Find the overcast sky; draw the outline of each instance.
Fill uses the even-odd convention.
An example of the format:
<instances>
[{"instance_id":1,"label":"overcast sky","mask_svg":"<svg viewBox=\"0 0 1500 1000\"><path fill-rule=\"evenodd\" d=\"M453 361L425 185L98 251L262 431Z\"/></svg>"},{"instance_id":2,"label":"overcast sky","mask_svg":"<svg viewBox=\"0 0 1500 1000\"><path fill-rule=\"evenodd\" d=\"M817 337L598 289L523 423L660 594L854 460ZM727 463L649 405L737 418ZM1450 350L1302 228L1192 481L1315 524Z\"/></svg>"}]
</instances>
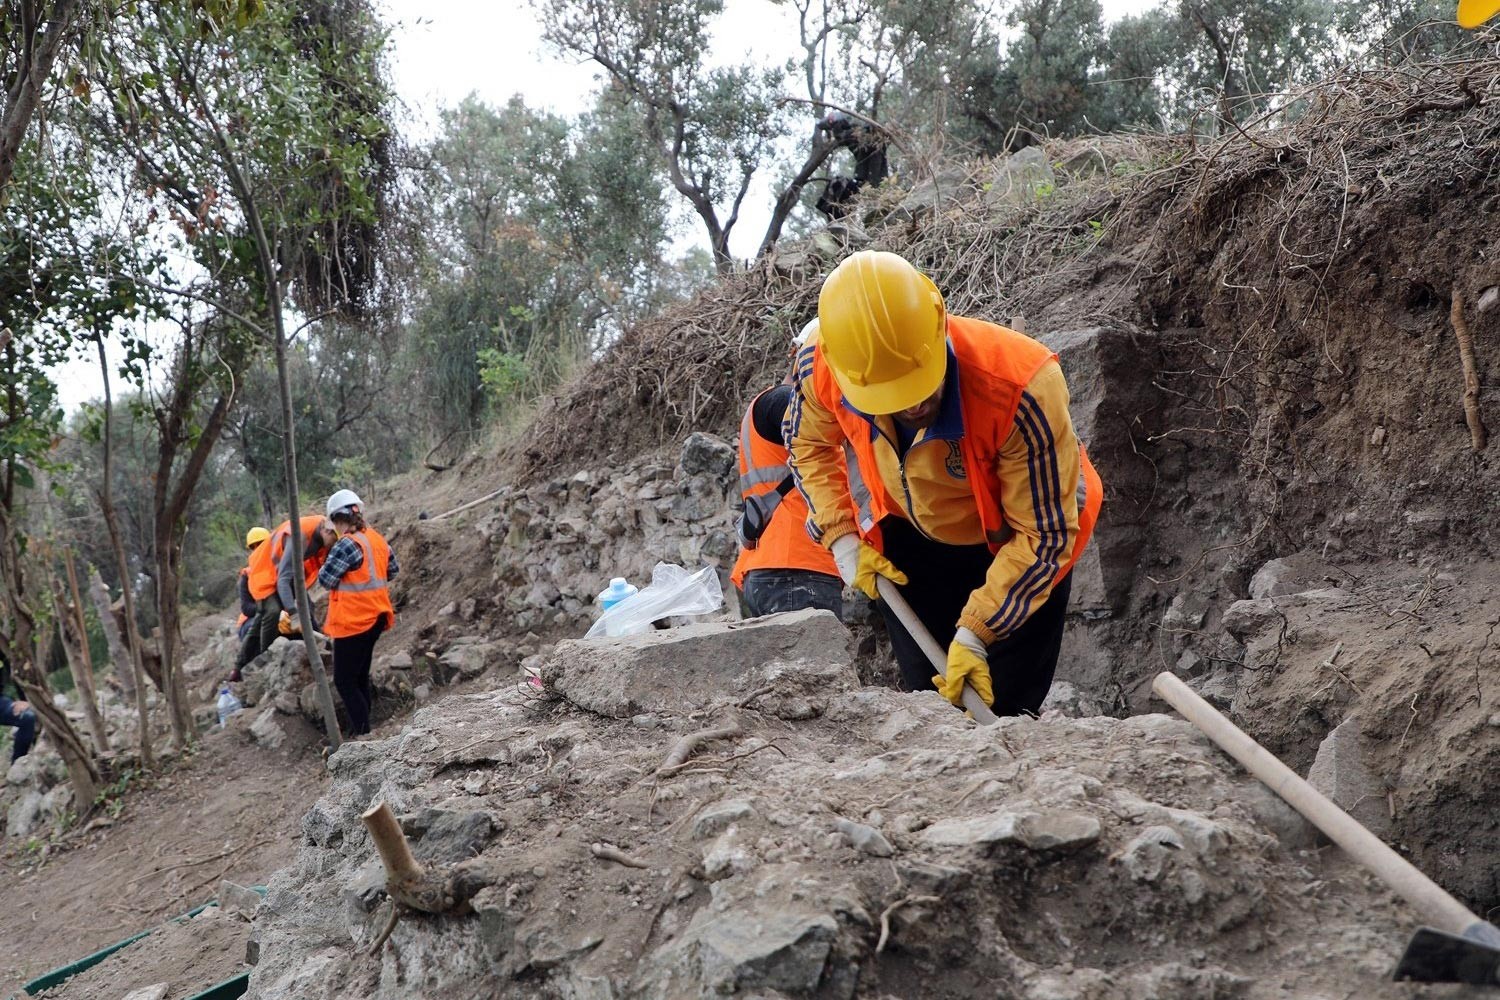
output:
<instances>
[{"instance_id":1,"label":"overcast sky","mask_svg":"<svg viewBox=\"0 0 1500 1000\"><path fill-rule=\"evenodd\" d=\"M438 109L454 104L471 92L496 105L519 93L530 106L572 115L587 108L598 81L591 65L555 57L542 41L540 25L529 3L464 0L377 0L392 28L390 67L414 139L434 134ZM795 21L788 7L775 7L767 0L727 0L726 11L715 26L712 56L714 62L733 63L749 55L762 59L785 59L795 54ZM103 394L97 365L83 360L59 372L63 404L70 410ZM754 249L769 213L769 197L748 199L731 249L745 257ZM1102 0L1108 21L1153 6L1157 0ZM696 230L685 223L681 241L699 240Z\"/></svg>"}]
</instances>

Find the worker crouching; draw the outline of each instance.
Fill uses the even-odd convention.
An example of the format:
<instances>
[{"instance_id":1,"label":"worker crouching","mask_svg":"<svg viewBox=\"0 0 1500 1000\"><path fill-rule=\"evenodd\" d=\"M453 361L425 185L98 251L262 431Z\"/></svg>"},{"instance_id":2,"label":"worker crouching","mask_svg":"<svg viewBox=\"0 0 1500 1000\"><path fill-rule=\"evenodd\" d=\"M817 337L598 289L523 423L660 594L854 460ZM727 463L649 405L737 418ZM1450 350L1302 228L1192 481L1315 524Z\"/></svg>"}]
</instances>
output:
<instances>
[{"instance_id":1,"label":"worker crouching","mask_svg":"<svg viewBox=\"0 0 1500 1000\"><path fill-rule=\"evenodd\" d=\"M806 533L807 506L802 496L795 488L782 435L786 413L794 392L790 375L784 383L765 390L753 400L742 420L739 441L739 489L746 509L740 523L740 551L730 577L740 592L741 611L746 618L811 608L828 610L843 617L842 582L831 554ZM816 320L805 328L795 342L801 343L816 327Z\"/></svg>"},{"instance_id":2,"label":"worker crouching","mask_svg":"<svg viewBox=\"0 0 1500 1000\"><path fill-rule=\"evenodd\" d=\"M389 592L389 582L398 572L397 558L383 537L365 522L359 497L350 490L340 490L330 497L326 510L338 537L318 575L318 584L328 590L328 611L322 631L333 639L334 682L348 714L351 737L370 733L370 717L374 694L370 676L373 648L381 633L394 625L394 611Z\"/></svg>"},{"instance_id":3,"label":"worker crouching","mask_svg":"<svg viewBox=\"0 0 1500 1000\"><path fill-rule=\"evenodd\" d=\"M876 600L876 575L890 578L937 641L948 645L946 677L933 677L930 662L890 609L880 603L906 689L917 690L931 683L958 705L966 682L1000 715L1038 712L1051 686L1060 647L1073 566L1086 545L1102 503L1102 485L1072 427L1067 386L1055 355L1039 342L999 325L948 314L941 293L929 278L896 254L865 250L846 259L827 278L819 296L819 336L797 355L796 388L785 430L790 463L809 508L808 530L833 553L841 577ZM858 502L851 492L851 476L861 483ZM846 471L844 445L855 457Z\"/></svg>"}]
</instances>

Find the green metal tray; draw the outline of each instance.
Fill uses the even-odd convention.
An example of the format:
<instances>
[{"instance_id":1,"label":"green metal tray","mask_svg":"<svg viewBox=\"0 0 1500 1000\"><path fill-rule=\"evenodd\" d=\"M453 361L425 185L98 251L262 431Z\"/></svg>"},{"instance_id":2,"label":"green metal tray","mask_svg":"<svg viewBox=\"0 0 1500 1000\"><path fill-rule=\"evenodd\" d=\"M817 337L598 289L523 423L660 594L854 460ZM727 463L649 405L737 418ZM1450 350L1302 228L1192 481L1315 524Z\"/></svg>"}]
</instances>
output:
<instances>
[{"instance_id":1,"label":"green metal tray","mask_svg":"<svg viewBox=\"0 0 1500 1000\"><path fill-rule=\"evenodd\" d=\"M23 990L28 997L61 984L73 976L100 963L114 953L150 934L152 929L141 931L75 961L45 973L24 984ZM249 973L245 972L226 980L188 998L188 1000L234 1000L247 992ZM177 923L190 919L210 907L219 905L216 899L212 899L164 922ZM263 897L268 889L264 886L255 886L251 889Z\"/></svg>"}]
</instances>

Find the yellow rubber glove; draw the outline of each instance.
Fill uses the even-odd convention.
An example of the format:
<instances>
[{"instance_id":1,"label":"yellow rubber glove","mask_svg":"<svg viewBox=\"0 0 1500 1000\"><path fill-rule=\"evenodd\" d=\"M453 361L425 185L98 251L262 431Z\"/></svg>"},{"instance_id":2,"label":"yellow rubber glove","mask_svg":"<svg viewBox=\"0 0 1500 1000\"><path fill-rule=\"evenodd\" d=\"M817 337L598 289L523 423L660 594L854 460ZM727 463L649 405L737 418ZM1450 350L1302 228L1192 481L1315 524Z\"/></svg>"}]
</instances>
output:
<instances>
[{"instance_id":1,"label":"yellow rubber glove","mask_svg":"<svg viewBox=\"0 0 1500 1000\"><path fill-rule=\"evenodd\" d=\"M287 610L283 610L280 614L278 622L278 630L279 634L285 637L300 636L301 632L300 623L300 619L293 619L291 615Z\"/></svg>"},{"instance_id":2,"label":"yellow rubber glove","mask_svg":"<svg viewBox=\"0 0 1500 1000\"><path fill-rule=\"evenodd\" d=\"M851 533L840 537L834 541L831 551L844 582L862 592L872 600L879 600L876 585L876 576L883 576L897 584L906 585L909 578L875 548Z\"/></svg>"},{"instance_id":3,"label":"yellow rubber glove","mask_svg":"<svg viewBox=\"0 0 1500 1000\"><path fill-rule=\"evenodd\" d=\"M933 682L938 691L955 706L962 705L962 695L965 683L972 687L988 706L994 703L993 685L987 658L987 648L973 631L960 626L949 648L945 676L933 676Z\"/></svg>"}]
</instances>

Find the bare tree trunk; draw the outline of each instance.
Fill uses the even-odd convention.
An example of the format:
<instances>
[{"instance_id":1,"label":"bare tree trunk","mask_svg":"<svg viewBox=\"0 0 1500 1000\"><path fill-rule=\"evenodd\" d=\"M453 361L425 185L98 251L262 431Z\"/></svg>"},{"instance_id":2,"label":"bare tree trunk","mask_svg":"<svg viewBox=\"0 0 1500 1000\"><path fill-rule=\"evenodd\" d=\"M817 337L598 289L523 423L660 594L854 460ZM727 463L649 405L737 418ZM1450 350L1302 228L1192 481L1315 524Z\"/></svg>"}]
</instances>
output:
<instances>
[{"instance_id":1,"label":"bare tree trunk","mask_svg":"<svg viewBox=\"0 0 1500 1000\"><path fill-rule=\"evenodd\" d=\"M76 679L82 696L90 727L96 741L97 749L102 753L112 749L99 707L93 674L93 665L88 635L86 617L80 594L75 566L71 549L64 549L64 562L73 605L82 667Z\"/></svg>"},{"instance_id":2,"label":"bare tree trunk","mask_svg":"<svg viewBox=\"0 0 1500 1000\"><path fill-rule=\"evenodd\" d=\"M89 592L104 634L122 691L126 700L135 700L136 682L131 655L121 635L111 609L111 602L104 584L96 569L89 565Z\"/></svg>"},{"instance_id":3,"label":"bare tree trunk","mask_svg":"<svg viewBox=\"0 0 1500 1000\"><path fill-rule=\"evenodd\" d=\"M293 408L286 359L286 347L278 291L271 299L275 319L275 352L281 400L284 437L284 449L291 528L289 538L294 566L293 583L304 644L317 687L318 699L324 718L326 733L332 749L337 750L342 741L330 685L314 635L312 610L301 566L305 556L302 533L299 527L299 492L296 469Z\"/></svg>"},{"instance_id":4,"label":"bare tree trunk","mask_svg":"<svg viewBox=\"0 0 1500 1000\"><path fill-rule=\"evenodd\" d=\"M92 808L101 777L95 759L63 711L53 703L51 690L47 682L40 649L43 639L35 631L36 622L29 607L15 599L20 595L13 592L9 595L13 616L9 644L14 654L15 679L63 760L72 785L78 814L82 815ZM7 537L3 550L13 557L17 553L12 539Z\"/></svg>"},{"instance_id":5,"label":"bare tree trunk","mask_svg":"<svg viewBox=\"0 0 1500 1000\"><path fill-rule=\"evenodd\" d=\"M104 387L103 482L99 499L113 547L122 589L125 613L125 632L131 655L134 678L135 699L139 722L139 747L142 766L150 770L154 765L142 654L142 643L136 623L130 571L112 498L112 399L108 367L102 336L96 340Z\"/></svg>"},{"instance_id":6,"label":"bare tree trunk","mask_svg":"<svg viewBox=\"0 0 1500 1000\"><path fill-rule=\"evenodd\" d=\"M175 563L170 554L163 551L163 539L157 538L157 609L160 622L158 644L161 660L162 680L166 695L174 741L178 747L186 748L195 733L179 656L180 622L178 595L180 588L180 580Z\"/></svg>"},{"instance_id":7,"label":"bare tree trunk","mask_svg":"<svg viewBox=\"0 0 1500 1000\"><path fill-rule=\"evenodd\" d=\"M97 705L93 700L91 679L87 675L84 659L86 655L87 633L78 634L76 643L74 637L75 629L70 627L70 620L76 623L76 617L69 613L65 597L60 584L54 579L51 583L54 606L56 610L58 635L93 740L95 754L102 754L111 748Z\"/></svg>"},{"instance_id":8,"label":"bare tree trunk","mask_svg":"<svg viewBox=\"0 0 1500 1000\"><path fill-rule=\"evenodd\" d=\"M0 201L9 183L17 156L25 140L28 129L42 98L42 90L63 44L72 33L72 24L79 5L77 0L60 0L53 7L44 33L39 23L30 25L30 37L23 38L17 66L17 77L0 111ZM13 20L8 30L15 30L17 26Z\"/></svg>"}]
</instances>

